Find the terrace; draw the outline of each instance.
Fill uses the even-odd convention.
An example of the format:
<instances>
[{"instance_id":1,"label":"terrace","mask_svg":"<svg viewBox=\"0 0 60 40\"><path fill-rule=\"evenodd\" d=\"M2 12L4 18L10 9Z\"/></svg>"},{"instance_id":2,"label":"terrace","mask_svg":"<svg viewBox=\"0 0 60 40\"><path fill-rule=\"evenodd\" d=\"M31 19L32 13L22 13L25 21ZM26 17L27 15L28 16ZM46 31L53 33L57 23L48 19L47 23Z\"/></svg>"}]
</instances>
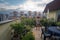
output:
<instances>
[{"instance_id":1,"label":"terrace","mask_svg":"<svg viewBox=\"0 0 60 40\"><path fill-rule=\"evenodd\" d=\"M55 0L46 5L46 7L43 13L48 13L49 15L46 14L45 15L42 15L40 11L38 12L38 11L27 11L27 13L23 11L18 12L18 11L14 11L10 13L11 14L9 17L10 20L7 20L8 18L6 15L4 16L4 15L2 16L2 15L0 15L1 17L0 17L0 40L60 40L60 5L59 4L60 3L60 0ZM28 6L29 8L26 9L29 9L30 8L30 6L32 6L32 5L29 5L27 4L26 8ZM49 16L49 17L53 17L48 19L48 18L46 18L46 15L47 15L47 17ZM31 2L30 0L28 1L31 2L32 4L35 4ZM59 15L58 17L56 16L55 15L57 14L57 15ZM51 16L50 13L54 15ZM36 10L34 9L34 6L32 7L33 9ZM2 20L2 19L6 19L6 20ZM47 10L49 11L47 12ZM56 20L54 18L56 18ZM39 9L38 7L37 7ZM57 12L57 11L59 11ZM6 18L5 17L6 16ZM49 10L48 10L49 9ZM28 14L27 13L28 13ZM58 13L58 14L57 13ZM2 17L3 17L3 18ZM2 21L1 21L2 20ZM56 21L57 20L57 21ZM58 21L59 20L59 21Z\"/></svg>"},{"instance_id":2,"label":"terrace","mask_svg":"<svg viewBox=\"0 0 60 40\"><path fill-rule=\"evenodd\" d=\"M40 17L30 18L28 17L27 19L26 17L23 16L20 17L20 19L16 19L14 20L14 19L13 20L6 20L6 21L2 21L2 22L0 22L0 30L2 30L2 31L0 31L0 38L1 40L7 40L7 34L8 34L8 38L10 38L8 40L10 40L11 39L12 40L13 39L13 40L26 40L26 38L28 38L28 40L31 38L31 40L55 40L55 39L57 40L60 39L60 36L59 35L60 35L60 29L59 26L60 26L60 22L55 22L56 21L50 20L45 18L44 19L41 19ZM12 30L15 30L12 32ZM19 30L21 30L20 32ZM28 36L31 36L31 37ZM4 34L4 33L6 33ZM11 25L11 26L10 26ZM20 36L19 36L20 35ZM26 35L27 35L27 36ZM26 37L25 37L26 36ZM32 38L31 38L32 37Z\"/></svg>"}]
</instances>

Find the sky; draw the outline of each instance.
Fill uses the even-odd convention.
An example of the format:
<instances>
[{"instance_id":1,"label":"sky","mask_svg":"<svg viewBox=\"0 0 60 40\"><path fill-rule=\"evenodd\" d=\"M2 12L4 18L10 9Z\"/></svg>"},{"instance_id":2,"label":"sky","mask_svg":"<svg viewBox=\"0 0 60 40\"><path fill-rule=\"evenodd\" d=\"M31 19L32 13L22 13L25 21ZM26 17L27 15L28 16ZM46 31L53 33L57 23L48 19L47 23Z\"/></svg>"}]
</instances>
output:
<instances>
[{"instance_id":1,"label":"sky","mask_svg":"<svg viewBox=\"0 0 60 40\"><path fill-rule=\"evenodd\" d=\"M15 9L23 10L30 11L39 11L43 12L43 11L46 6L46 4L47 4L52 1L54 0L0 0L0 10L4 10Z\"/></svg>"}]
</instances>

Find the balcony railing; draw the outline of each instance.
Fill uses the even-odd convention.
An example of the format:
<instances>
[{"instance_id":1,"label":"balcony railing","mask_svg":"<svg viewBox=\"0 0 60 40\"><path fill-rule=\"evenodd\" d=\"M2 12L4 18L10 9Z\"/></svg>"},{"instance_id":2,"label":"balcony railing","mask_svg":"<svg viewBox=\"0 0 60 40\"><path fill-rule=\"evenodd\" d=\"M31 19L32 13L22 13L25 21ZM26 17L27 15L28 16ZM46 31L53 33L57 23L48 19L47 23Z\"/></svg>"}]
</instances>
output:
<instances>
[{"instance_id":1,"label":"balcony railing","mask_svg":"<svg viewBox=\"0 0 60 40\"><path fill-rule=\"evenodd\" d=\"M0 24L3 24L13 21L14 19L10 20L1 21Z\"/></svg>"}]
</instances>

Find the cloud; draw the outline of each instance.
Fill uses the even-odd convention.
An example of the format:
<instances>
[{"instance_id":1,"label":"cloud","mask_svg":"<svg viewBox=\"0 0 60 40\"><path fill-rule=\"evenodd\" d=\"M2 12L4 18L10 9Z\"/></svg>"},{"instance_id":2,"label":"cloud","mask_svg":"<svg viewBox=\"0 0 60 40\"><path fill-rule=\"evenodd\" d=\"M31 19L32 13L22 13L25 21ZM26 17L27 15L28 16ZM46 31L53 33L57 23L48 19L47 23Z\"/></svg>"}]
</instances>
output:
<instances>
[{"instance_id":1,"label":"cloud","mask_svg":"<svg viewBox=\"0 0 60 40\"><path fill-rule=\"evenodd\" d=\"M33 0L29 0L24 4L23 4L19 6L24 10L28 10L35 11L43 11L44 7L45 6L41 6L44 4L40 4L40 6L37 5L40 3L36 2L31 1Z\"/></svg>"},{"instance_id":2,"label":"cloud","mask_svg":"<svg viewBox=\"0 0 60 40\"><path fill-rule=\"evenodd\" d=\"M3 3L8 5L9 3L4 0L0 0L0 3Z\"/></svg>"},{"instance_id":3,"label":"cloud","mask_svg":"<svg viewBox=\"0 0 60 40\"><path fill-rule=\"evenodd\" d=\"M15 6L9 5L2 3L0 3L0 11L8 10L12 9L16 9L20 6Z\"/></svg>"},{"instance_id":4,"label":"cloud","mask_svg":"<svg viewBox=\"0 0 60 40\"><path fill-rule=\"evenodd\" d=\"M9 3L3 0L1 0L5 2L4 3L0 3L0 8L4 8L8 10L9 9L15 9L26 10L37 11L41 11L41 13L44 9L47 3L51 2L53 0L28 0L25 2L23 3L25 4L14 5L16 6L12 5L9 5Z\"/></svg>"},{"instance_id":5,"label":"cloud","mask_svg":"<svg viewBox=\"0 0 60 40\"><path fill-rule=\"evenodd\" d=\"M7 2L4 0L0 0L0 10L4 9L5 10L13 9L17 9L19 7L17 6L11 5Z\"/></svg>"}]
</instances>

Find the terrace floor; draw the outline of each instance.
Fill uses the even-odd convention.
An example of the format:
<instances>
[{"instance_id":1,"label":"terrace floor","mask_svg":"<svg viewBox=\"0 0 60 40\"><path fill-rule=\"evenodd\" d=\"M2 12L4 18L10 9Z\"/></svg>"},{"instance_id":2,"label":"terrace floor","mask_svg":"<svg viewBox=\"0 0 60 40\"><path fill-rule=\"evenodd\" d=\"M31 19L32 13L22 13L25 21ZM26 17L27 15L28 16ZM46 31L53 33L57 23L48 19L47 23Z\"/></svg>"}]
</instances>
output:
<instances>
[{"instance_id":1,"label":"terrace floor","mask_svg":"<svg viewBox=\"0 0 60 40\"><path fill-rule=\"evenodd\" d=\"M11 30L10 24L17 23L15 22L20 22L20 20L15 20L11 22L10 22L3 24L4 23L2 22L0 22L1 23L2 23L2 25L0 25L0 40L9 40L10 36L10 32L11 34L10 30ZM6 21L5 20L5 22L6 22Z\"/></svg>"},{"instance_id":2,"label":"terrace floor","mask_svg":"<svg viewBox=\"0 0 60 40\"><path fill-rule=\"evenodd\" d=\"M35 40L42 40L41 35L41 27L38 27L36 30L36 26L35 29L34 27L32 31L35 38Z\"/></svg>"}]
</instances>

